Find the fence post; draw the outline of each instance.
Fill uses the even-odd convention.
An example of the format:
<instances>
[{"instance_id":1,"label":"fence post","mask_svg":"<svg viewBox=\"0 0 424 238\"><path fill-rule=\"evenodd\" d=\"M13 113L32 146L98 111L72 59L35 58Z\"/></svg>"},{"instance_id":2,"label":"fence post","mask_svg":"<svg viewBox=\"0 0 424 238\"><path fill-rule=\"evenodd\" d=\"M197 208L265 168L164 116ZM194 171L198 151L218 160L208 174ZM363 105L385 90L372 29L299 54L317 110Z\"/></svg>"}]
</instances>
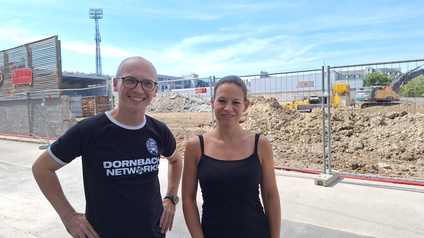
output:
<instances>
[{"instance_id":1,"label":"fence post","mask_svg":"<svg viewBox=\"0 0 424 238\"><path fill-rule=\"evenodd\" d=\"M111 79L109 79L107 85L108 85L107 89L108 97L109 95L110 106L110 110L114 109L115 105L114 107L113 89L113 83Z\"/></svg>"},{"instance_id":2,"label":"fence post","mask_svg":"<svg viewBox=\"0 0 424 238\"><path fill-rule=\"evenodd\" d=\"M43 119L44 117L45 130L46 144L44 145L39 146L39 149L47 149L49 146L50 145L48 133L48 125L46 119L47 121L47 109L45 103L46 103L46 99L44 89L42 92L42 104L44 116Z\"/></svg>"},{"instance_id":3,"label":"fence post","mask_svg":"<svg viewBox=\"0 0 424 238\"><path fill-rule=\"evenodd\" d=\"M330 66L327 66L327 110L327 116L328 120L327 121L328 125L327 127L328 135L327 139L328 137L328 153L327 151L328 157L328 169L330 175L331 173L331 165L332 161L331 154L331 94L332 96L331 89L331 78L330 80L331 75L330 70Z\"/></svg>"},{"instance_id":4,"label":"fence post","mask_svg":"<svg viewBox=\"0 0 424 238\"><path fill-rule=\"evenodd\" d=\"M213 97L213 90L215 86L215 76L211 76L209 77L210 93L211 97ZM214 111L212 108L211 112L211 116L212 120L211 119L212 124L212 128L215 128L215 126Z\"/></svg>"},{"instance_id":5,"label":"fence post","mask_svg":"<svg viewBox=\"0 0 424 238\"><path fill-rule=\"evenodd\" d=\"M26 92L27 111L28 119L28 129L29 135L32 135L33 133L31 124L32 122L30 103L31 103L30 93L28 92Z\"/></svg>"},{"instance_id":6,"label":"fence post","mask_svg":"<svg viewBox=\"0 0 424 238\"><path fill-rule=\"evenodd\" d=\"M325 80L325 69L323 65L322 67L322 94L321 101L322 107L321 105L322 113L322 146L323 164L323 172L325 175L326 169L326 143L325 122Z\"/></svg>"},{"instance_id":7,"label":"fence post","mask_svg":"<svg viewBox=\"0 0 424 238\"><path fill-rule=\"evenodd\" d=\"M327 66L327 90L325 93L325 86L324 65L322 68L322 89L323 93L322 98L322 104L325 100L327 104L327 139L328 153L327 151L328 159L328 174L326 169L325 143L325 112L324 114L325 108L323 103L322 106L322 117L323 137L322 135L323 141L323 172L317 176L314 180L315 185L320 185L325 187L329 186L339 178L339 174L332 174L331 171L331 108L331 93L330 66Z\"/></svg>"}]
</instances>

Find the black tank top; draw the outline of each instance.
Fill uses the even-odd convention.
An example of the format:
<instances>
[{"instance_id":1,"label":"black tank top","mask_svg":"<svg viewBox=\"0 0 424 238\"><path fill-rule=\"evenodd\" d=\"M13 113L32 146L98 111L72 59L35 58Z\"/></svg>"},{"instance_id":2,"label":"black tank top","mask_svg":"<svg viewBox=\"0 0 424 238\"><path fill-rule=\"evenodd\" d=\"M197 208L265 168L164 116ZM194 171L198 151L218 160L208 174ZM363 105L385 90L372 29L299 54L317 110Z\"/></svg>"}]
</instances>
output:
<instances>
[{"instance_id":1,"label":"black tank top","mask_svg":"<svg viewBox=\"0 0 424 238\"><path fill-rule=\"evenodd\" d=\"M201 156L198 167L198 176L203 198L202 215L202 227L205 238L250 238L264 238L269 237L269 226L259 196L259 187L261 180L261 166L257 151L257 146L259 138L259 134L255 134L255 142L254 153L245 159L239 160L218 160L204 154L204 143L203 136L199 135L201 150Z\"/></svg>"}]
</instances>

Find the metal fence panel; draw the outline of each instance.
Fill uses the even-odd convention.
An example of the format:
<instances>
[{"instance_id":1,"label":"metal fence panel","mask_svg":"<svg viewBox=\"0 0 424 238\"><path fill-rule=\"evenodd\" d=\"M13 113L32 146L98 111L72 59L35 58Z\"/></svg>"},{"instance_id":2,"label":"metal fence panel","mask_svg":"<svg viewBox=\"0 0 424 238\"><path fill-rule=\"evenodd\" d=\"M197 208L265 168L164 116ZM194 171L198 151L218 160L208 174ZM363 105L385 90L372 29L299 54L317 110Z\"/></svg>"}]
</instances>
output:
<instances>
[{"instance_id":1,"label":"metal fence panel","mask_svg":"<svg viewBox=\"0 0 424 238\"><path fill-rule=\"evenodd\" d=\"M358 176L376 177L385 176L389 178L424 180L424 131L423 126L415 122L422 122L424 113L424 100L419 87L408 91L399 91L401 104L376 105L360 109L363 102L360 97L368 74L378 72L386 76L399 77L424 64L424 60L412 60L338 66L330 66L326 68L276 73L239 76L247 83L249 95L260 96L281 107L272 119L255 118L251 128L267 135L274 143L278 143L274 148L280 162L284 163L290 156L292 169L301 169L319 171L329 168L340 173L354 173ZM0 114L8 126L0 126L0 132L24 134L51 137L59 136L75 122L75 118L92 116L113 108L119 103L110 86L100 86L82 89L62 90L40 90L27 93L15 93L1 99ZM159 82L159 91L156 97L146 111L150 113L155 112L211 112L209 100L213 93L214 84L219 78L210 77L201 79L177 79ZM311 101L315 100L314 110L304 110L310 113L300 113L305 99ZM194 85L192 89L176 89L180 85ZM411 79L423 80L422 74L413 74ZM16 49L15 55L23 54L21 50ZM211 113L212 126L214 119Z\"/></svg>"}]
</instances>

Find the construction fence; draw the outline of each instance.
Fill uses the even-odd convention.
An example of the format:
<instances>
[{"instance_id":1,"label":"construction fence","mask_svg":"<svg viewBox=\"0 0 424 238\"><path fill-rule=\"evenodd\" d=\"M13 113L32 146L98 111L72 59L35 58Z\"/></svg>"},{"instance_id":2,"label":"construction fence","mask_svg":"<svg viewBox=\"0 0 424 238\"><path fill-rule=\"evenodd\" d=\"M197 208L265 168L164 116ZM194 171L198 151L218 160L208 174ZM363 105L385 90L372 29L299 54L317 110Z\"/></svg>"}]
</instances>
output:
<instances>
[{"instance_id":1,"label":"construction fence","mask_svg":"<svg viewBox=\"0 0 424 238\"><path fill-rule=\"evenodd\" d=\"M76 124L78 118L90 117L109 110L113 107L113 103L111 93L107 96L92 96L92 92L93 88L69 90L47 90L15 94L11 96L0 98L0 113L2 120L0 127L0 133L9 134L25 135L37 137L43 140L50 138L57 138L63 134L67 129ZM97 87L97 89L106 90L110 90L110 86L106 85ZM71 91L78 91L77 93Z\"/></svg>"},{"instance_id":2,"label":"construction fence","mask_svg":"<svg viewBox=\"0 0 424 238\"><path fill-rule=\"evenodd\" d=\"M424 59L415 60L336 66L324 66L315 69L272 73L263 72L256 75L240 75L248 87L248 94L278 101L282 108L292 110L298 114L298 119L282 124L282 118L268 118L267 129L261 132L271 138L273 143L277 143L275 154L278 160L284 165L285 157L292 155L299 161L307 160L309 156L314 156L313 163L298 163L293 169L329 172L336 171L340 173L362 175L367 177L388 178L411 181L424 181L424 135L423 126L424 116L423 78L422 71L412 71L424 64ZM37 136L41 138L57 138L81 118L89 117L114 108L117 103L117 97L112 92L110 84L97 89L107 92L105 96L92 96L92 88L68 90L41 90L0 98L0 115L2 119L0 133ZM399 101L392 101L360 109L366 100L361 96L365 86L366 75L377 73L405 81L398 89ZM159 85L167 84L166 90L158 91L158 96L166 94L176 94L207 98L212 96L215 83L220 77L199 78L201 87L185 89L169 86L185 80L159 81ZM174 97L180 100L187 112L192 107L186 97ZM297 104L304 103L310 101L305 105L311 110L297 110ZM409 78L402 77L409 72L415 72ZM291 138L292 144L285 142ZM287 133L292 133L289 137L285 137Z\"/></svg>"},{"instance_id":3,"label":"construction fence","mask_svg":"<svg viewBox=\"0 0 424 238\"><path fill-rule=\"evenodd\" d=\"M256 75L240 75L248 87L248 94L275 100L282 106L301 113L289 123L282 123L285 119L279 115L275 117L268 112L267 122L260 120L256 124L264 124L267 128L251 127L270 137L275 145L275 159L282 165L289 164L296 169L328 173L335 172L342 174L403 181L417 181L424 182L424 127L424 88L423 69L424 59L414 60L335 66L324 66L315 69L272 73L263 72ZM207 83L202 87L189 89L173 90L163 93L184 93L201 97L211 97L214 84L219 78L211 77L203 80ZM387 100L371 101L364 96L364 92L373 87L382 87L384 93L389 92L388 87L395 90L400 99L387 97ZM395 85L385 82L372 82L367 85L366 79L370 73L392 78ZM293 157L296 162L291 162L285 157ZM187 102L187 96L180 99ZM288 130L292 133L285 138Z\"/></svg>"}]
</instances>

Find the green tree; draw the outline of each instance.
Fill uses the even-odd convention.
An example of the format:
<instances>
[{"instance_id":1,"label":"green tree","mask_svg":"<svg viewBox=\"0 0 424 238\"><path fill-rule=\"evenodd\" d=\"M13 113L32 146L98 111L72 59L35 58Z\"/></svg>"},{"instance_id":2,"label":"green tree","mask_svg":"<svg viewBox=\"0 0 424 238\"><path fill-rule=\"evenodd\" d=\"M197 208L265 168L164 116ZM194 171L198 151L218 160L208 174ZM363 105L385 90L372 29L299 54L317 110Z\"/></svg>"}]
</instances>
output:
<instances>
[{"instance_id":1,"label":"green tree","mask_svg":"<svg viewBox=\"0 0 424 238\"><path fill-rule=\"evenodd\" d=\"M269 75L267 71L261 71L260 74L260 78L265 78L269 77Z\"/></svg>"},{"instance_id":2,"label":"green tree","mask_svg":"<svg viewBox=\"0 0 424 238\"><path fill-rule=\"evenodd\" d=\"M410 81L406 84L402 86L400 90L400 94L405 96L408 97L418 97L424 94L424 77L423 75L419 75L421 76L416 77Z\"/></svg>"},{"instance_id":3,"label":"green tree","mask_svg":"<svg viewBox=\"0 0 424 238\"><path fill-rule=\"evenodd\" d=\"M374 72L369 74L368 74L365 79L365 85L368 86L382 86L390 84L394 79L393 77L385 75L379 72Z\"/></svg>"}]
</instances>

